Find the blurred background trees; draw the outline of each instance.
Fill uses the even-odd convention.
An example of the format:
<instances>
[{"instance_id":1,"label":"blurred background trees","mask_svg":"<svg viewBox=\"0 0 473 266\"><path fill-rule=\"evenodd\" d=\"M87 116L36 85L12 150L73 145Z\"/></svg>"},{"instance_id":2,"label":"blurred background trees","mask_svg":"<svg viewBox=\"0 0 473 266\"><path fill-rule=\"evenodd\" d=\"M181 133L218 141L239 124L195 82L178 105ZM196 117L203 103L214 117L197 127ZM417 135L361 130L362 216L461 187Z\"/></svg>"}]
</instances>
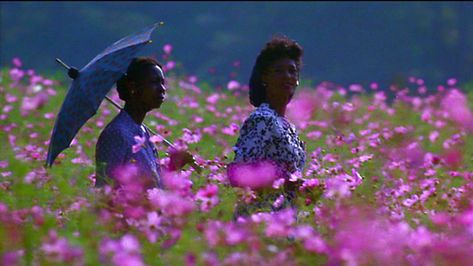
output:
<instances>
[{"instance_id":1,"label":"blurred background trees","mask_svg":"<svg viewBox=\"0 0 473 266\"><path fill-rule=\"evenodd\" d=\"M353 83L367 84L373 81L386 84L407 78L412 75L426 79L427 83L435 84L444 83L448 78L455 77L464 82L472 80L473 44L473 3L464 2L254 2L39 2L0 2L0 62L2 66L9 65L13 57L19 56L27 67L46 72L59 71L54 58L59 57L71 65L81 67L108 45L119 38L155 22L164 21L165 25L153 34L154 45L148 47L144 54L162 55L162 45L169 43L173 45L173 57L185 67L185 73L216 81L227 78L231 72L238 72L237 79L246 84L255 59L260 50L273 34L282 33L298 41L305 49L303 76L317 83L326 80L345 85ZM235 68L234 61L240 61L239 68ZM209 69L214 69L215 73L211 76Z\"/></svg>"}]
</instances>

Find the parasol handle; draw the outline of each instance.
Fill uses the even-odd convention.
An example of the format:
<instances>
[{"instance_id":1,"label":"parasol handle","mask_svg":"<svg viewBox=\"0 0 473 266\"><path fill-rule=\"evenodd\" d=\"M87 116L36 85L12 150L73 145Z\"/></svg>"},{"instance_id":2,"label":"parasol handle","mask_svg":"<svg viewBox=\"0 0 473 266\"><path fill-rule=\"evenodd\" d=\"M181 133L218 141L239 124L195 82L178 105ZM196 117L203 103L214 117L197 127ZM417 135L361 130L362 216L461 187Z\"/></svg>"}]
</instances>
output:
<instances>
[{"instance_id":1,"label":"parasol handle","mask_svg":"<svg viewBox=\"0 0 473 266\"><path fill-rule=\"evenodd\" d=\"M72 67L69 66L60 59L56 57L56 61L68 70L68 75L70 78L75 79L79 76L79 72L76 68ZM104 97L108 101L118 109L121 110L123 109L120 105L107 96ZM201 173L201 168L194 162L191 163L192 168L193 168L199 173ZM161 135L161 139L162 137L164 143L169 147L174 147L174 145L169 141L163 137ZM158 135L157 133L150 128L145 124L143 122L143 126L144 126L154 135ZM160 25L162 25L161 22Z\"/></svg>"},{"instance_id":2,"label":"parasol handle","mask_svg":"<svg viewBox=\"0 0 473 266\"><path fill-rule=\"evenodd\" d=\"M123 109L120 105L107 96L105 96L105 99L117 108L121 110ZM174 147L174 145L169 141L162 137L163 140L165 144L169 147ZM143 122L143 126L144 126L154 135L159 135L155 132L145 124Z\"/></svg>"}]
</instances>

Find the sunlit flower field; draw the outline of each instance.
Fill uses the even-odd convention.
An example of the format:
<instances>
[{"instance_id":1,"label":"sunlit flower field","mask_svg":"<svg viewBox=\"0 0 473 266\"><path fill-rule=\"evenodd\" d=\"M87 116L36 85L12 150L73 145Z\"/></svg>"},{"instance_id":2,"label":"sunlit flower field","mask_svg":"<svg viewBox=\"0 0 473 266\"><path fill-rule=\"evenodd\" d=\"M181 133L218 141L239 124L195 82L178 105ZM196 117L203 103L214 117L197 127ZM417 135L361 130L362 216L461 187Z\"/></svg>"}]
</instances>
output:
<instances>
[{"instance_id":1,"label":"sunlit flower field","mask_svg":"<svg viewBox=\"0 0 473 266\"><path fill-rule=\"evenodd\" d=\"M163 173L167 190L152 189L143 194L127 176L132 169L122 169L123 189L94 189L94 157L96 141L102 129L118 112L114 106L104 101L96 115L82 128L70 147L57 158L52 168L44 168L49 142L55 119L70 83L66 78L47 77L22 67L21 58L16 58L0 74L0 265L473 265L473 115L471 107L473 96L453 78L435 87L427 87L421 78L409 77L405 87L394 86L382 87L374 82L367 87L354 84L345 88L329 82L309 86L302 83L288 109L287 116L298 128L300 137L306 143L307 161L302 175L294 175L288 182L298 183L297 213L290 209L274 213L263 212L233 221L234 205L239 201L255 201L256 194L249 188L231 187L225 169L233 158L232 146L236 143L240 126L252 110L248 100L248 87L230 76L226 84L214 88L198 77L182 74L172 57L172 46L166 45L158 59L164 63L168 81L167 99L161 108L148 114L146 124L175 145L190 150L203 170L200 174L189 166L180 172ZM168 163L167 148L160 137L154 137L162 164ZM250 183L259 178L260 172L254 171L241 181ZM280 189L282 180L273 180L273 189ZM113 89L110 98L121 103Z\"/></svg>"}]
</instances>

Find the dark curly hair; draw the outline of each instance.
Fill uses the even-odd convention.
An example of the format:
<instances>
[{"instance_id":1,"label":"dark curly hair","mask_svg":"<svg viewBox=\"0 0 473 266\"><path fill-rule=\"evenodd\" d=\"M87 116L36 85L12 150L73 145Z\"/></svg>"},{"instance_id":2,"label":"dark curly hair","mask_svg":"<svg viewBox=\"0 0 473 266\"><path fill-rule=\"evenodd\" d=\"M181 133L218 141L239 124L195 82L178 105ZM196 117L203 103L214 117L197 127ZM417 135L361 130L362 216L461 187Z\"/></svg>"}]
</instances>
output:
<instances>
[{"instance_id":1,"label":"dark curly hair","mask_svg":"<svg viewBox=\"0 0 473 266\"><path fill-rule=\"evenodd\" d=\"M249 93L250 103L257 108L262 103L266 102L266 95L265 88L262 84L261 77L265 70L272 64L279 59L288 58L295 61L298 73L299 73L302 63L303 48L296 42L283 35L276 35L271 39L261 51L257 58L254 66L252 72L249 83Z\"/></svg>"},{"instance_id":2,"label":"dark curly hair","mask_svg":"<svg viewBox=\"0 0 473 266\"><path fill-rule=\"evenodd\" d=\"M137 81L143 79L146 73L146 69L150 66L158 65L162 70L162 65L155 59L151 57L135 57L131 62L127 69L127 72L117 81L116 85L119 96L123 101L128 101L131 96L130 92L127 86L127 81Z\"/></svg>"}]
</instances>

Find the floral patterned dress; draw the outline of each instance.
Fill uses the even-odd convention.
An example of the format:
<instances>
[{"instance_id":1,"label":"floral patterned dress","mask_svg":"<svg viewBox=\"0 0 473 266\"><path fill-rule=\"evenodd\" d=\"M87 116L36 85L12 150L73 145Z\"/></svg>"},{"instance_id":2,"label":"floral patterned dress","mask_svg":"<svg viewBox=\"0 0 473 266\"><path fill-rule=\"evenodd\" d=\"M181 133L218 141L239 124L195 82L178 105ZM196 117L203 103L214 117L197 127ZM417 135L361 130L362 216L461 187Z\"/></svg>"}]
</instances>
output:
<instances>
[{"instance_id":1,"label":"floral patterned dress","mask_svg":"<svg viewBox=\"0 0 473 266\"><path fill-rule=\"evenodd\" d=\"M281 116L266 103L262 103L258 108L253 111L244 123L240 131L240 135L234 148L235 154L235 158L233 163L249 163L267 160L274 162L277 166L279 171L286 180L289 179L290 175L297 172L302 172L305 162L305 147L303 142L299 138L294 125ZM291 182L286 181L284 186L281 190L272 189L268 189L258 192L257 199L249 204L242 202L238 202L234 214L236 216L247 216L253 213L263 211L275 211L290 206L294 207L295 203L295 186L291 187ZM279 197L280 204L274 204Z\"/></svg>"}]
</instances>

